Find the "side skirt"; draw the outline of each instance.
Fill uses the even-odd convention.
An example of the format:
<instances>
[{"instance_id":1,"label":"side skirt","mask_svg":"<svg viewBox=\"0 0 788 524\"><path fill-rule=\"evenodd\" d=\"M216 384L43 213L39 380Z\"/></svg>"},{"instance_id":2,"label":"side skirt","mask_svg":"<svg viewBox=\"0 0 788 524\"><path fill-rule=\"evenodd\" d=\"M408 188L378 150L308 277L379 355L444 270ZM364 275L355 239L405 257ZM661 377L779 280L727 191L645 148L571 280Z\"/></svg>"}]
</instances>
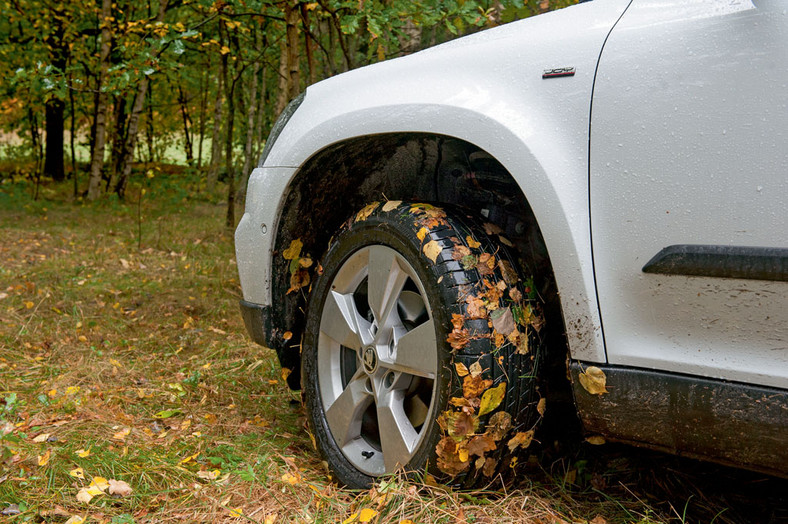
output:
<instances>
[{"instance_id":1,"label":"side skirt","mask_svg":"<svg viewBox=\"0 0 788 524\"><path fill-rule=\"evenodd\" d=\"M570 366L574 396L586 434L601 434L607 439L755 470L788 478L788 390L650 370L574 362ZM592 364L598 367L605 373L607 393L600 395L588 393L580 383L579 375Z\"/></svg>"}]
</instances>

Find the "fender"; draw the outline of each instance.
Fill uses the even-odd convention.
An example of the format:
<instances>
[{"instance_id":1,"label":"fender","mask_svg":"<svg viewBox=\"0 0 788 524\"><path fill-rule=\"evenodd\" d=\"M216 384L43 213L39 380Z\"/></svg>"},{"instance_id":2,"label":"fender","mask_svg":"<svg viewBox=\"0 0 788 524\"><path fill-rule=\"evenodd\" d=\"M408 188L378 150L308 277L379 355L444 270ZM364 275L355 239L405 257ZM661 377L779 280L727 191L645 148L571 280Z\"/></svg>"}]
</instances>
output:
<instances>
[{"instance_id":1,"label":"fender","mask_svg":"<svg viewBox=\"0 0 788 524\"><path fill-rule=\"evenodd\" d=\"M488 30L406 57L385 62L340 75L309 87L303 102L287 123L261 166L250 177L246 211L236 233L237 257L246 301L267 306L272 303L269 274L271 251L288 185L311 157L333 144L370 134L417 132L445 135L468 141L496 158L517 181L535 214L547 246L559 288L572 358L593 362L606 362L594 285L590 240L588 196L588 137L590 104L596 65L605 38L630 1L611 0L593 10L582 4ZM543 79L544 70L574 67L574 76Z\"/></svg>"}]
</instances>

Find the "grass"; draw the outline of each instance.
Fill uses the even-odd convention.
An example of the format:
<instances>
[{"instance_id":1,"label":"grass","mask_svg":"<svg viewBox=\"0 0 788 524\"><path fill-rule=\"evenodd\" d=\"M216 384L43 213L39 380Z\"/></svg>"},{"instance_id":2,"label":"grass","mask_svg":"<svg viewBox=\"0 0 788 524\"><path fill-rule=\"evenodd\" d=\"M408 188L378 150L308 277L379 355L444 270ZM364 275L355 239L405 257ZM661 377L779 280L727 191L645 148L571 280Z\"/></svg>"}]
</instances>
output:
<instances>
[{"instance_id":1,"label":"grass","mask_svg":"<svg viewBox=\"0 0 788 524\"><path fill-rule=\"evenodd\" d=\"M332 484L311 445L298 393L286 389L273 352L248 341L236 303L240 294L230 233L223 228L224 207L198 191L196 182L184 175L164 174L134 182L128 204L108 198L93 204L69 200L69 188L45 183L39 201L30 200L32 189L28 181L6 179L0 186L0 507L9 522L160 522L358 522L370 517L370 522L593 522L626 522L646 524L679 520L685 498L671 514L670 504L656 504L624 483L608 466L592 473L583 460L564 459L548 473L535 465L536 474L514 490L491 486L489 491L459 492L398 477L385 478L370 491L346 491ZM98 494L87 503L78 501L76 495L98 477L126 482L133 490L129 496Z\"/></svg>"}]
</instances>

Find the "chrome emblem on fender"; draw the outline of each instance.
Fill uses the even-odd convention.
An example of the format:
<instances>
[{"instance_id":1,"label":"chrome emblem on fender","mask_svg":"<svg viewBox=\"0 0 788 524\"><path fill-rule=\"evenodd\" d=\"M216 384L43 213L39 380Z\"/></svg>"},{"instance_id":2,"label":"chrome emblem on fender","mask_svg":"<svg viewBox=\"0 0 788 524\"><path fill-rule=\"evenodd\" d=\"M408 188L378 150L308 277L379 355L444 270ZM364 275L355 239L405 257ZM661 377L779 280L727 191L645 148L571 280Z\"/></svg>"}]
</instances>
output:
<instances>
[{"instance_id":1,"label":"chrome emblem on fender","mask_svg":"<svg viewBox=\"0 0 788 524\"><path fill-rule=\"evenodd\" d=\"M560 68L545 69L542 76L543 79L548 78L562 77L569 76L574 76L575 72L575 67L564 67Z\"/></svg>"}]
</instances>

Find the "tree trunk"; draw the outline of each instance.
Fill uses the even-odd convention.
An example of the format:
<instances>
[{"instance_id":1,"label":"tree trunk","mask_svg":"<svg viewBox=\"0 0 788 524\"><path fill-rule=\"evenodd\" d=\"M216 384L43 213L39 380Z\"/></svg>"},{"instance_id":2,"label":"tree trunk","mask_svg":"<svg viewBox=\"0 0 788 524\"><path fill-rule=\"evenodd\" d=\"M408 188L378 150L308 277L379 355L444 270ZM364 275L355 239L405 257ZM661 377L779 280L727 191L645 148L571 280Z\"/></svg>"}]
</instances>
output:
<instances>
[{"instance_id":1,"label":"tree trunk","mask_svg":"<svg viewBox=\"0 0 788 524\"><path fill-rule=\"evenodd\" d=\"M204 73L200 77L200 83L199 87L200 95L199 118L198 130L199 134L198 147L197 168L201 170L202 164L203 145L205 132L205 113L207 104L208 90L208 72L210 69L210 53L208 56L208 64Z\"/></svg>"},{"instance_id":2,"label":"tree trunk","mask_svg":"<svg viewBox=\"0 0 788 524\"><path fill-rule=\"evenodd\" d=\"M228 60L228 55L224 54L221 60L221 71L224 79L225 93L225 97L227 101L227 124L225 136L225 162L228 192L227 195L227 201L226 228L233 228L235 225L235 181L233 165L233 136L235 104L234 99L234 92L235 82L231 82L230 78ZM224 28L224 23L220 21L220 34L225 33Z\"/></svg>"},{"instance_id":3,"label":"tree trunk","mask_svg":"<svg viewBox=\"0 0 788 524\"><path fill-rule=\"evenodd\" d=\"M207 178L207 189L209 194L213 192L218 178L218 174L222 158L221 145L222 104L223 98L223 75L219 75L214 110L212 136L211 158Z\"/></svg>"},{"instance_id":4,"label":"tree trunk","mask_svg":"<svg viewBox=\"0 0 788 524\"><path fill-rule=\"evenodd\" d=\"M150 76L144 75L139 83L129 119L126 140L124 145L118 181L115 185L114 190L121 199L125 197L125 190L128 179L131 173L132 166L138 135L139 120L144 104L146 96L150 83ZM159 8L156 19L157 22L162 22L166 11L168 0L160 0Z\"/></svg>"},{"instance_id":5,"label":"tree trunk","mask_svg":"<svg viewBox=\"0 0 788 524\"><path fill-rule=\"evenodd\" d=\"M298 31L299 11L290 2L286 2L284 8L286 27L285 37L281 42L279 95L277 100L276 111L277 116L282 112L289 101L299 94L300 88L299 52Z\"/></svg>"},{"instance_id":6,"label":"tree trunk","mask_svg":"<svg viewBox=\"0 0 788 524\"><path fill-rule=\"evenodd\" d=\"M123 149L126 137L127 111L127 101L124 94L115 97L113 114L114 118L114 130L112 133L110 159L110 172L106 182L106 190L108 190L117 180L123 155Z\"/></svg>"},{"instance_id":7,"label":"tree trunk","mask_svg":"<svg viewBox=\"0 0 788 524\"><path fill-rule=\"evenodd\" d=\"M258 86L258 79L261 67L261 63L259 59L254 62L253 74L247 107L246 138L244 153L244 162L241 174L241 179L238 190L238 201L244 201L246 193L246 187L252 167L253 157L253 145L255 126L255 114ZM255 31L253 36L255 41L255 46L259 54L259 47L257 44L257 32Z\"/></svg>"},{"instance_id":8,"label":"tree trunk","mask_svg":"<svg viewBox=\"0 0 788 524\"><path fill-rule=\"evenodd\" d=\"M96 105L96 115L95 119L96 133L94 148L91 163L91 169L89 181L88 200L94 200L99 196L99 192L106 140L107 98L107 93L103 92L103 87L108 70L111 39L110 25L111 5L111 0L102 0L101 23L100 71L98 83L98 101Z\"/></svg>"},{"instance_id":9,"label":"tree trunk","mask_svg":"<svg viewBox=\"0 0 788 524\"><path fill-rule=\"evenodd\" d=\"M64 161L64 138L65 116L65 103L61 100L54 98L47 101L45 108L46 148L44 172L54 180L58 182L65 180Z\"/></svg>"},{"instance_id":10,"label":"tree trunk","mask_svg":"<svg viewBox=\"0 0 788 524\"><path fill-rule=\"evenodd\" d=\"M181 109L184 131L184 146L187 164L191 166L193 162L193 145L190 130L192 124L188 109L187 99L180 83L178 83L178 101Z\"/></svg>"},{"instance_id":11,"label":"tree trunk","mask_svg":"<svg viewBox=\"0 0 788 524\"><path fill-rule=\"evenodd\" d=\"M76 116L74 94L74 89L71 88L72 84L72 80L69 75L69 91L70 111L71 115L70 126L70 144L71 162L73 182L73 195L75 199L78 197L78 177L76 155L75 150Z\"/></svg>"}]
</instances>

